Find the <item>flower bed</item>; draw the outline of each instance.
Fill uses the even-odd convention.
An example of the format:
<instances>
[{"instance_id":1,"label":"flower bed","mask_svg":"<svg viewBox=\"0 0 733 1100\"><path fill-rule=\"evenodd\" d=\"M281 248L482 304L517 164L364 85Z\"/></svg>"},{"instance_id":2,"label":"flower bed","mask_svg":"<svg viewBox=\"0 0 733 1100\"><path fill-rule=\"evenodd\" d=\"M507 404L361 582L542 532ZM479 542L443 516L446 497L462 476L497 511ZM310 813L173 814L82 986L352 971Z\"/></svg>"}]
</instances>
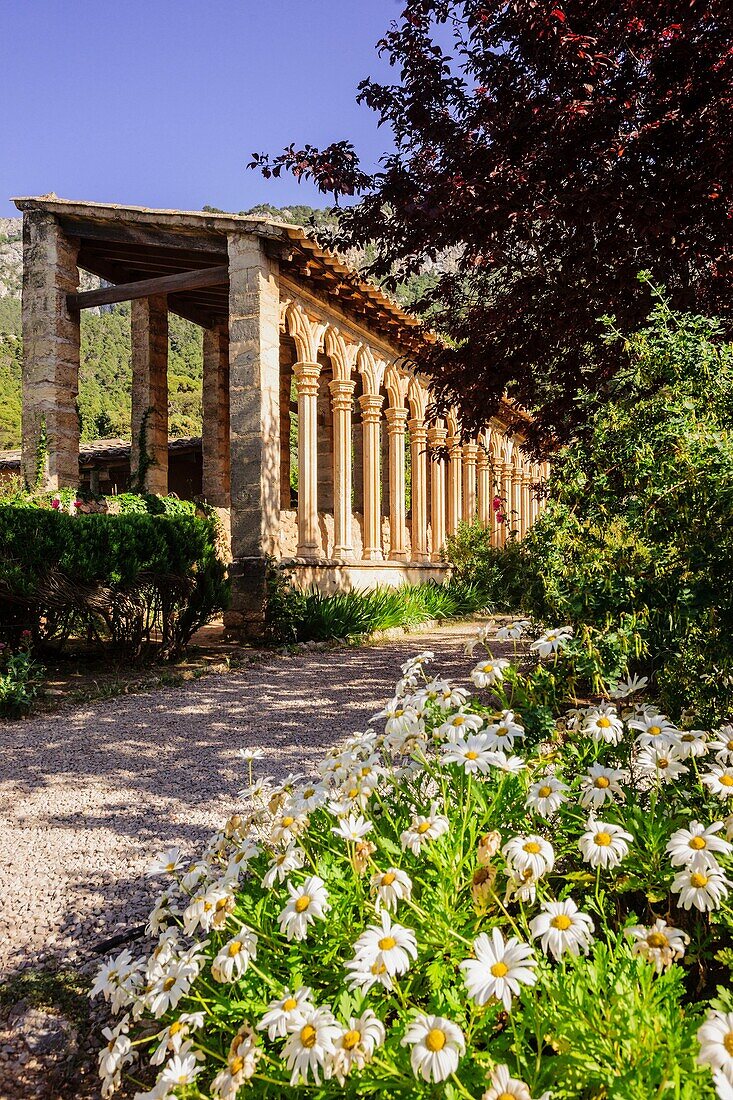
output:
<instances>
[{"instance_id":1,"label":"flower bed","mask_svg":"<svg viewBox=\"0 0 733 1100\"><path fill-rule=\"evenodd\" d=\"M733 1096L733 1011L728 873L733 844L733 728L707 733L670 720L639 700L644 684L633 677L606 687L596 701L548 721L548 684L575 684L589 647L561 629L537 636L518 663L486 653L471 671L478 696L430 675L428 653L407 662L394 697L368 732L358 733L323 760L318 782L292 777L279 787L252 775L258 751L247 750L249 814L234 814L196 862L173 850L159 854L148 872L165 880L147 927L155 945L136 959L128 948L103 964L94 987L120 1016L99 1056L104 1096L110 1096L129 1072L147 1098L268 1096L477 1097L492 1100L677 1097L691 1099ZM500 631L518 646L528 623Z\"/></svg>"}]
</instances>

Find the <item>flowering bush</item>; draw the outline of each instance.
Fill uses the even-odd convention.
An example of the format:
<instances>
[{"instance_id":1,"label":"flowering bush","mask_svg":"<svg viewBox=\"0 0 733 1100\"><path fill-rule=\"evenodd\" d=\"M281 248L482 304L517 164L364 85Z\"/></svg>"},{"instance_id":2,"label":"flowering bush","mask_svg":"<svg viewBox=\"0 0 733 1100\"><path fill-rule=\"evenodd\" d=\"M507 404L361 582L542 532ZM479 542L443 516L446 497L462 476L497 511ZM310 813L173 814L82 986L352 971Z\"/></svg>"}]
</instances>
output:
<instances>
[{"instance_id":1,"label":"flowering bush","mask_svg":"<svg viewBox=\"0 0 733 1100\"><path fill-rule=\"evenodd\" d=\"M430 675L428 652L406 662L394 696L367 732L357 733L322 760L317 781L292 776L278 786L252 775L258 750L246 750L249 812L232 816L194 863L176 850L162 852L148 870L165 883L147 924L153 947L137 959L128 948L102 965L94 987L122 1018L106 1030L100 1065L104 1096L112 1096L125 1071L133 1075L146 1098L271 1096L434 1097L504 1100L675 1097L685 1100L733 1096L733 1001L724 977L733 962L729 898L733 821L733 727L707 732L673 721L639 698L645 682L633 677L613 683L589 705L575 706L546 727L527 718L544 710L533 698L538 682L579 659L570 628L547 631L525 646L526 623L513 623L499 633L522 648L521 662L492 655L484 628L476 641L487 649L470 673L477 694Z\"/></svg>"},{"instance_id":2,"label":"flowering bush","mask_svg":"<svg viewBox=\"0 0 733 1100\"><path fill-rule=\"evenodd\" d=\"M41 688L44 668L31 656L31 639L29 631L21 632L19 648L14 652L8 643L0 641L0 717L16 717L28 713Z\"/></svg>"}]
</instances>

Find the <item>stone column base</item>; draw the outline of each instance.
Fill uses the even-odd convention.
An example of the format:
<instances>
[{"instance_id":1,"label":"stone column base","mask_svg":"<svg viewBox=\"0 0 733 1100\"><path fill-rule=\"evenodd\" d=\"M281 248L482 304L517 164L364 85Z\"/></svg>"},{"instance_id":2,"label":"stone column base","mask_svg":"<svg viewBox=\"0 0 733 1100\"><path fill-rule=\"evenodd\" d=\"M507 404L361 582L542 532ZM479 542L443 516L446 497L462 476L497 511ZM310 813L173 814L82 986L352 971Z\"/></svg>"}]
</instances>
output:
<instances>
[{"instance_id":1,"label":"stone column base","mask_svg":"<svg viewBox=\"0 0 733 1100\"><path fill-rule=\"evenodd\" d=\"M231 584L231 603L223 618L226 635L244 641L256 643L264 640L266 632L267 561L263 558L241 558L232 562L229 567L229 576Z\"/></svg>"}]
</instances>

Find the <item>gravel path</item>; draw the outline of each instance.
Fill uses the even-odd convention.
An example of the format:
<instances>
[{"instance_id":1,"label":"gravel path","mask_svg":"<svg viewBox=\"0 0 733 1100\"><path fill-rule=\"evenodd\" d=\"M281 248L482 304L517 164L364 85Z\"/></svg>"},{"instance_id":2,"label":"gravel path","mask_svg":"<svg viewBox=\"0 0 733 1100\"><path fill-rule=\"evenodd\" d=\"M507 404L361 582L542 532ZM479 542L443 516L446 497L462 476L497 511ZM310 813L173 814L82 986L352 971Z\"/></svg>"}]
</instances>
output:
<instances>
[{"instance_id":1,"label":"gravel path","mask_svg":"<svg viewBox=\"0 0 733 1100\"><path fill-rule=\"evenodd\" d=\"M425 647L436 651L435 671L464 682L470 666L462 647L477 627L452 623L436 631L370 647L269 656L233 673L207 677L188 685L102 701L73 711L0 726L0 971L11 972L57 958L76 968L89 964L94 944L124 930L147 913L156 887L143 879L144 866L155 851L177 844L195 853L235 806L246 773L236 751L244 746L266 748L266 758L258 762L258 774L284 775L291 770L307 770L339 739L364 725L389 696L403 660Z\"/></svg>"}]
</instances>

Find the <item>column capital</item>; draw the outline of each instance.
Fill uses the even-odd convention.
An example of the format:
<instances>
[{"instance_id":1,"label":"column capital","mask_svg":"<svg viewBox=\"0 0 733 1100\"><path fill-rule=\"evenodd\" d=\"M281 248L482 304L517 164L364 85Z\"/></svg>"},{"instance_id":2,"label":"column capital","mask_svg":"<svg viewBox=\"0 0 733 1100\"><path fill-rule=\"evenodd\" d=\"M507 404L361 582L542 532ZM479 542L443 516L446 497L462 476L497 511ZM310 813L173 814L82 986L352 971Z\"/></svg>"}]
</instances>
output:
<instances>
[{"instance_id":1,"label":"column capital","mask_svg":"<svg viewBox=\"0 0 733 1100\"><path fill-rule=\"evenodd\" d=\"M427 431L427 437L429 445L433 448L436 448L444 446L448 436L447 429L432 426Z\"/></svg>"},{"instance_id":2,"label":"column capital","mask_svg":"<svg viewBox=\"0 0 733 1100\"><path fill-rule=\"evenodd\" d=\"M403 408L388 407L385 411L385 416L387 421L389 434L404 433L407 427L408 411Z\"/></svg>"},{"instance_id":3,"label":"column capital","mask_svg":"<svg viewBox=\"0 0 733 1100\"><path fill-rule=\"evenodd\" d=\"M300 393L316 395L318 391L318 382L321 370L320 364L314 362L304 361L299 361L293 364L292 370Z\"/></svg>"},{"instance_id":4,"label":"column capital","mask_svg":"<svg viewBox=\"0 0 733 1100\"><path fill-rule=\"evenodd\" d=\"M476 443L468 443L463 445L463 457L465 462L470 463L477 463L479 458L480 449Z\"/></svg>"},{"instance_id":5,"label":"column capital","mask_svg":"<svg viewBox=\"0 0 733 1100\"><path fill-rule=\"evenodd\" d=\"M354 380L335 379L328 384L332 399L332 406L335 411L348 411L352 409L353 405L353 395L356 384Z\"/></svg>"},{"instance_id":6,"label":"column capital","mask_svg":"<svg viewBox=\"0 0 733 1100\"><path fill-rule=\"evenodd\" d=\"M362 412L362 419L365 423L369 422L378 423L381 417L384 398L380 395L365 394L357 398Z\"/></svg>"},{"instance_id":7,"label":"column capital","mask_svg":"<svg viewBox=\"0 0 733 1100\"><path fill-rule=\"evenodd\" d=\"M411 438L417 442L426 442L428 429L424 420L420 418L413 418L408 420L408 426Z\"/></svg>"}]
</instances>

